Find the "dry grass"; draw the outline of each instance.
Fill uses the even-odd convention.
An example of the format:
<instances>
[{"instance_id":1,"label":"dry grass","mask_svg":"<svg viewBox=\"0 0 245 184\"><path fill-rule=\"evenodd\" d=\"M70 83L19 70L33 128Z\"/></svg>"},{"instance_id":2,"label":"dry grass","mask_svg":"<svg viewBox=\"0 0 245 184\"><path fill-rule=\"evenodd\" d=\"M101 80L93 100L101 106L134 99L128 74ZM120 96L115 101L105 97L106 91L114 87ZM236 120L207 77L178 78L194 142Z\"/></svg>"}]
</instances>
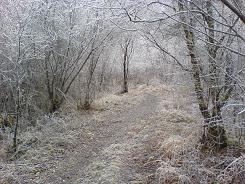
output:
<instances>
[{"instance_id":1,"label":"dry grass","mask_svg":"<svg viewBox=\"0 0 245 184\"><path fill-rule=\"evenodd\" d=\"M195 99L187 94L191 93L187 87L176 88L173 86L163 86L165 85L152 86L140 85L130 90L129 94L107 94L96 100L92 106L92 111L88 111L76 112L74 104L70 103L63 107L63 111L59 114L43 117L38 120L36 126L20 134L20 145L16 154L9 155L6 151L12 140L5 133L0 144L0 184L17 184L28 183L32 184L49 183L65 183L63 175L77 174L86 173L86 177L75 180L71 183L95 183L108 183L115 184L124 181L129 181L133 184L155 184L160 183L165 184L180 183L238 183L244 181L244 159L244 155L242 155L235 149L230 148L222 153L204 152L199 148L199 140L201 129L200 123L201 117L195 107ZM113 127L112 123L119 123L109 118L116 117L132 107L137 106L144 98L146 93L157 97L159 103L154 111L142 118L135 118L133 124L128 127L121 127L122 137L115 142L113 137L107 145L107 140L97 140L99 133L97 129L104 126ZM83 157L81 150L90 151L88 150L99 149L95 156L88 154L88 164L82 169L77 157ZM108 136L101 134L102 138ZM69 170L75 170L74 173Z\"/></svg>"},{"instance_id":2,"label":"dry grass","mask_svg":"<svg viewBox=\"0 0 245 184\"><path fill-rule=\"evenodd\" d=\"M130 101L126 100L128 95L107 94L95 101L92 106L92 110L88 111L83 111L77 112L75 102L70 101L64 105L60 114L56 114L49 116L40 117L37 121L35 127L29 128L29 130L24 132L20 132L19 139L19 146L17 152L14 154L9 154L8 149L11 145L12 140L8 132L5 133L0 143L1 144L0 155L0 183L6 184L29 183L33 184L36 183L47 183L47 178L51 178L55 173L55 171L61 169L65 171L70 168L63 168L66 167L72 167L73 163L71 162L76 162L76 158L70 160L68 164L62 164L63 160L68 157L74 152L77 152L81 146L81 142L85 144L94 138L93 128L96 128L97 124L93 126L94 121L98 123L103 121L105 117L109 114L117 113L134 104L140 99L140 95L136 94L132 95ZM109 168L102 172L108 173ZM110 169L114 170L116 166Z\"/></svg>"},{"instance_id":3,"label":"dry grass","mask_svg":"<svg viewBox=\"0 0 245 184\"><path fill-rule=\"evenodd\" d=\"M56 170L59 170L63 167L71 167L62 163L71 153L78 151L82 144L92 139L93 135L91 127L97 116L96 113L84 114L70 109L70 113L57 114L50 116L45 116L38 119L35 126L24 132L20 132L19 139L19 146L17 152L9 155L6 148L11 145L11 138L8 143L5 141L1 146L1 154L5 155L5 159L0 160L0 183L11 183L15 184L20 183L28 183L32 184L47 183L46 179L53 177ZM3 144L6 147L2 147ZM62 168L62 169L66 170L66 168Z\"/></svg>"},{"instance_id":4,"label":"dry grass","mask_svg":"<svg viewBox=\"0 0 245 184\"><path fill-rule=\"evenodd\" d=\"M124 156L128 154L129 153L130 145L123 143L119 143L117 144L113 144L106 148L100 153L100 157L94 160L93 161L89 166L84 169L87 171L85 171L87 175L84 180L77 182L78 183L87 183L91 184L104 183L110 183L115 184L120 182L121 180L121 174L124 167L124 159L123 161Z\"/></svg>"},{"instance_id":5,"label":"dry grass","mask_svg":"<svg viewBox=\"0 0 245 184\"><path fill-rule=\"evenodd\" d=\"M158 112L149 119L140 125L143 127L138 126L132 127L130 135L135 135L134 139L139 140L139 143L136 150L132 153L131 160L136 167L138 173L142 174L134 181L137 183L147 184L154 183L170 184L207 183L242 183L245 177L244 162L244 157L237 148L232 149L230 147L222 153L212 152L212 150L205 152L200 148L199 141L202 129L201 124L201 117L198 112L192 111L185 105L188 104L192 107L195 106L195 100L183 94L183 89L170 89L166 91Z\"/></svg>"}]
</instances>

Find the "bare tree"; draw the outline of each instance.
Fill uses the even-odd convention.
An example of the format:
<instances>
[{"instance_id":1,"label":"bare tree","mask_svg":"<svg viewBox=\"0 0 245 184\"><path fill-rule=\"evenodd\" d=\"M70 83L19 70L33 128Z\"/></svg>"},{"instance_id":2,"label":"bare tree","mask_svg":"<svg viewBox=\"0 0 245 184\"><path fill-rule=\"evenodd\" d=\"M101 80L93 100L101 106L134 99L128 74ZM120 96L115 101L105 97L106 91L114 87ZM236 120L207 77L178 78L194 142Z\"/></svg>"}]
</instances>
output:
<instances>
[{"instance_id":1,"label":"bare tree","mask_svg":"<svg viewBox=\"0 0 245 184\"><path fill-rule=\"evenodd\" d=\"M122 44L121 42L121 49L123 53L123 86L122 93L127 93L128 91L128 83L129 73L129 69L130 59L132 58L133 50L133 42L132 38L125 38L123 42Z\"/></svg>"},{"instance_id":2,"label":"bare tree","mask_svg":"<svg viewBox=\"0 0 245 184\"><path fill-rule=\"evenodd\" d=\"M44 65L41 66L45 77L45 83L50 104L49 107L49 111L52 112L56 111L60 106L64 100L64 96L68 93L74 82L81 72L86 64L91 61L91 57L97 52L100 52L99 49L105 42L108 38L111 32L111 30L101 32L94 31L94 27L96 27L98 18L92 16L95 14L87 14L92 8L87 3L73 1L71 2L51 2L47 1L46 3L40 3L41 8L45 11L38 11L37 14L38 15L37 24L41 24L44 29L39 30L39 38L41 34L44 39L41 40L43 46L45 44L44 55ZM83 16L83 21L80 20L81 16ZM66 13L62 14L61 12L64 12L64 8Z\"/></svg>"},{"instance_id":3,"label":"bare tree","mask_svg":"<svg viewBox=\"0 0 245 184\"><path fill-rule=\"evenodd\" d=\"M240 18L243 22L244 23L245 23L245 19L244 10L243 2L237 1L235 1L235 6L227 0L221 0L226 6Z\"/></svg>"},{"instance_id":4,"label":"bare tree","mask_svg":"<svg viewBox=\"0 0 245 184\"><path fill-rule=\"evenodd\" d=\"M2 34L0 38L1 42L0 48L1 66L0 72L1 78L0 84L2 89L4 89L3 97L3 108L1 108L2 112L5 114L6 118L13 116L15 121L15 125L13 127L13 151L15 152L17 149L18 142L17 142L20 123L22 117L22 113L27 105L28 101L25 101L27 93L26 90L28 81L27 77L28 73L25 69L24 63L29 57L27 53L29 48L30 48L30 44L25 44L25 34L28 30L29 21L31 16L33 12L31 7L27 6L25 10L21 9L21 4L15 5L16 1L11 2L7 1L2 2L0 7L1 11L5 16L3 16L1 27Z\"/></svg>"},{"instance_id":5,"label":"bare tree","mask_svg":"<svg viewBox=\"0 0 245 184\"><path fill-rule=\"evenodd\" d=\"M208 130L204 132L203 141L208 144L214 144L217 148L221 148L227 146L227 137L222 116L222 110L229 102L232 96L244 88L239 78L238 67L241 60L236 58L244 58L244 49L237 45L236 39L243 43L245 41L241 26L237 18L230 17L224 14L225 11L229 16L227 9L221 9L221 3L207 0L177 1L165 1L167 2L148 0L150 1L139 1L135 4L128 1L116 1L112 9L120 7L125 16L127 16L131 22L139 24L145 27L140 27L144 37L152 43L160 51L165 54L182 69L190 73L192 77L195 91L198 101L199 108L204 118L205 123L204 126ZM173 54L165 48L163 42L172 37L177 37L180 39L184 38L190 60L190 65L182 60L186 59ZM184 34L178 31L181 26Z\"/></svg>"},{"instance_id":6,"label":"bare tree","mask_svg":"<svg viewBox=\"0 0 245 184\"><path fill-rule=\"evenodd\" d=\"M20 128L29 123L26 118L35 120L34 111L39 108L46 112L53 112L57 110L64 100L64 97L73 86L74 82L89 61L93 64L92 70L97 57L99 56L105 46L105 42L109 39L112 30L106 25L98 27L98 32L93 31L95 26L101 17L95 17L94 13L90 14L88 12L94 11L94 7L90 3L75 1L55 1L51 0L43 1L13 1L5 0L0 2L0 16L1 14L0 27L1 32L0 39L0 75L1 99L0 112L4 117L5 125L8 118L14 116L15 126L11 127L13 130L13 147L16 152L18 141L18 133ZM109 28L105 30L103 26L107 26Z\"/></svg>"},{"instance_id":7,"label":"bare tree","mask_svg":"<svg viewBox=\"0 0 245 184\"><path fill-rule=\"evenodd\" d=\"M94 78L95 70L101 57L101 55L103 51L103 48L97 55L93 54L93 56L92 56L89 64L87 77L86 81L85 94L84 103L79 106L82 107L87 110L90 109L91 104L93 101L93 99L95 91L94 87L92 90L92 85Z\"/></svg>"}]
</instances>

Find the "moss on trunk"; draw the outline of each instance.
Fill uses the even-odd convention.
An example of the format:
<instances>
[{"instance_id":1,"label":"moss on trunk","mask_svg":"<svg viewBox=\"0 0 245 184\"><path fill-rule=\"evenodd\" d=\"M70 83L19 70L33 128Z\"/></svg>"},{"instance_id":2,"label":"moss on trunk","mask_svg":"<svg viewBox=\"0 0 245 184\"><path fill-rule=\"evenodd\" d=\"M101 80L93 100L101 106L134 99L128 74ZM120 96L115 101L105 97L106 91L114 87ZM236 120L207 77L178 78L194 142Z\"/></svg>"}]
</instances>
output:
<instances>
[{"instance_id":1,"label":"moss on trunk","mask_svg":"<svg viewBox=\"0 0 245 184\"><path fill-rule=\"evenodd\" d=\"M226 135L226 131L224 127L219 125L214 125L216 126L208 127L206 132L207 133L203 135L202 142L204 143L204 147L220 149L226 148L228 144L228 140Z\"/></svg>"}]
</instances>

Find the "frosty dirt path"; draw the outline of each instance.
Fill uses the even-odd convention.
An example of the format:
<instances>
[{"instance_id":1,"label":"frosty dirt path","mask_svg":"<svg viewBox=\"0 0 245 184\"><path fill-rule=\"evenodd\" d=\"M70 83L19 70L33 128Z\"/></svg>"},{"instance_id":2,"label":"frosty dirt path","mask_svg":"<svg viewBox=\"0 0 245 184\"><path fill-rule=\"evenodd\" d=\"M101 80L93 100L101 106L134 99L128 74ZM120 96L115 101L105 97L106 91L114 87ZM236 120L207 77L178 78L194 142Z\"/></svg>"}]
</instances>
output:
<instances>
[{"instance_id":1,"label":"frosty dirt path","mask_svg":"<svg viewBox=\"0 0 245 184\"><path fill-rule=\"evenodd\" d=\"M140 85L130 89L130 93L122 95L108 94L94 102L93 110L89 111L78 111L73 108L65 107L61 113L50 117L45 117L36 123L38 125L27 133L22 134L22 139L28 141L24 144L29 146L25 153L17 159L11 162L0 163L0 183L13 184L127 184L158 184L161 177L162 183L171 183L172 180L177 181L183 180L182 169L185 174L186 165L181 163L186 163L184 153L192 153L194 146L198 140L200 126L196 123L199 116L192 113L192 109L196 109L192 100L187 98L183 92L179 94L170 86L152 86Z\"/></svg>"},{"instance_id":2,"label":"frosty dirt path","mask_svg":"<svg viewBox=\"0 0 245 184\"><path fill-rule=\"evenodd\" d=\"M157 108L159 103L160 97L154 94L145 93L137 98L136 102L128 108L122 108L126 110L117 112L113 111L104 116L101 121L94 121L89 128L89 132L90 138L86 140L81 140L81 146L79 147L68 156L60 166L61 169L56 171L49 180L49 183L58 183L62 184L75 183L91 183L129 183L133 178L134 171L124 166L123 161L128 152L126 150L131 148L126 148L125 145L128 142L134 140L129 140L130 138L128 131L132 126L141 122L149 117ZM110 154L111 149L115 153Z\"/></svg>"},{"instance_id":3,"label":"frosty dirt path","mask_svg":"<svg viewBox=\"0 0 245 184\"><path fill-rule=\"evenodd\" d=\"M108 94L101 98L96 100L91 111L78 111L73 108L69 108L64 107L62 112L51 117L44 117L32 131L23 133L24 138L28 141L25 145L29 145L29 149L19 158L11 162L0 163L0 183L7 184L129 184L157 184L186 183L201 183L203 178L208 181L223 181L218 183L226 183L226 179L223 175L223 170L227 166L223 166L218 170L215 166L220 166L220 163L226 163L227 158L231 158L232 152L227 152L228 157L222 157L224 161L220 160L219 156L205 157L206 153L202 154L199 148L200 144L198 144L202 129L199 112L194 109L198 108L194 98L188 95L189 91L184 88L177 89L181 92L179 92L171 86L163 86L139 85L134 88L127 94L122 95Z\"/></svg>"}]
</instances>

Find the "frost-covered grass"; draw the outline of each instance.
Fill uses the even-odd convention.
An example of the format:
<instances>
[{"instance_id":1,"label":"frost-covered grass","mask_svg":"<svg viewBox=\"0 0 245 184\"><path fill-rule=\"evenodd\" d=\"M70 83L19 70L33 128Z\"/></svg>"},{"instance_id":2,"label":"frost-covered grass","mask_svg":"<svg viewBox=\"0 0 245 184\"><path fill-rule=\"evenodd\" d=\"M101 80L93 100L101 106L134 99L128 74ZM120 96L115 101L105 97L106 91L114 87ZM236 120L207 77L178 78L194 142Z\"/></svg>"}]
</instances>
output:
<instances>
[{"instance_id":1,"label":"frost-covered grass","mask_svg":"<svg viewBox=\"0 0 245 184\"><path fill-rule=\"evenodd\" d=\"M127 179L132 183L160 183L164 184L173 183L238 183L244 179L245 171L244 165L245 157L237 147L231 146L226 150L219 152L201 149L199 141L202 130L201 123L202 119L196 107L195 98L188 95L189 89L184 87L178 88L162 85L154 86L141 85L130 89L129 94L105 94L94 102L90 111L75 111L75 105L67 104L60 113L50 116L43 116L38 119L35 127L30 128L26 131L20 133L18 150L14 155L7 152L12 140L5 135L1 141L0 154L0 184L18 184L26 183L30 184L51 183L104 183L119 183ZM141 111L139 106L147 93L157 98L156 109L142 109L150 113L134 118L132 113L125 113L128 109L136 107ZM124 113L132 117L116 120ZM126 127L127 121L132 119L133 123ZM78 177L85 173L85 178ZM96 129L102 128L102 133ZM75 178L70 180L67 176ZM120 125L124 121L125 125ZM151 99L147 99L152 103Z\"/></svg>"},{"instance_id":2,"label":"frost-covered grass","mask_svg":"<svg viewBox=\"0 0 245 184\"><path fill-rule=\"evenodd\" d=\"M158 112L142 123L132 128L130 135L132 135L138 144L134 145L136 148L131 154L132 165L136 165L137 172L142 174L135 179L136 183L160 183L164 184L181 183L241 183L245 180L244 159L243 150L230 144L226 150L219 152L211 149L207 150L203 150L199 141L202 133L202 129L201 125L202 119L197 110L191 110L188 108L196 106L195 99L183 94L183 86L182 89L171 89L166 90ZM170 91L175 92L175 95Z\"/></svg>"},{"instance_id":3,"label":"frost-covered grass","mask_svg":"<svg viewBox=\"0 0 245 184\"><path fill-rule=\"evenodd\" d=\"M67 152L75 148L78 143L77 138L79 135L78 131L75 130L79 128L82 129L84 125L82 121L77 119L75 114L68 116L55 116L47 117L49 116L41 117L37 122L36 127L31 128L27 131L20 133L19 144L17 152L13 154L9 154L7 158L0 163L0 183L45 183L45 177L41 174L46 173L47 175L51 175L52 170L55 169L56 165L64 158Z\"/></svg>"}]
</instances>

